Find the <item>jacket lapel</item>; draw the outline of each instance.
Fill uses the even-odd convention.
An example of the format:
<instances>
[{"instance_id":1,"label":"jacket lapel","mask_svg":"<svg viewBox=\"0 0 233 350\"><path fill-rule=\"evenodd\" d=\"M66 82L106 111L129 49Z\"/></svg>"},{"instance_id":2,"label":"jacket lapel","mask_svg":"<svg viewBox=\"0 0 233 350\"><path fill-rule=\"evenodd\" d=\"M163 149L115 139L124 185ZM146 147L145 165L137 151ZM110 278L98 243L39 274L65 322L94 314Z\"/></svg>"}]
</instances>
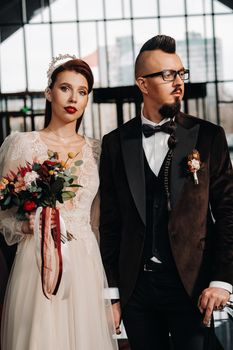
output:
<instances>
[{"instance_id":1,"label":"jacket lapel","mask_svg":"<svg viewBox=\"0 0 233 350\"><path fill-rule=\"evenodd\" d=\"M130 189L138 211L144 224L146 224L146 209L145 186L144 161L142 142L141 123L141 119L137 117L130 121L127 125L120 129L121 145L125 169ZM196 147L199 129L199 124L194 123L188 116L185 116L181 113L176 119L177 128L176 133L178 141L174 151L171 167L171 202L172 208L174 208L180 196L182 189L187 178L187 155Z\"/></svg>"},{"instance_id":2,"label":"jacket lapel","mask_svg":"<svg viewBox=\"0 0 233 350\"><path fill-rule=\"evenodd\" d=\"M144 162L142 142L141 121L140 117L136 117L121 129L120 130L121 142L123 158L127 177L130 189L138 211L142 220L145 225L146 223L146 215L145 192L145 185Z\"/></svg>"},{"instance_id":3,"label":"jacket lapel","mask_svg":"<svg viewBox=\"0 0 233 350\"><path fill-rule=\"evenodd\" d=\"M182 189L187 178L187 158L188 154L192 152L192 150L196 147L199 129L199 124L195 124L190 121L188 116L184 117L182 113L176 119L177 130L176 130L177 144L174 151L171 168L171 184L170 182L171 190L171 202L172 208L174 208L180 196Z\"/></svg>"}]
</instances>

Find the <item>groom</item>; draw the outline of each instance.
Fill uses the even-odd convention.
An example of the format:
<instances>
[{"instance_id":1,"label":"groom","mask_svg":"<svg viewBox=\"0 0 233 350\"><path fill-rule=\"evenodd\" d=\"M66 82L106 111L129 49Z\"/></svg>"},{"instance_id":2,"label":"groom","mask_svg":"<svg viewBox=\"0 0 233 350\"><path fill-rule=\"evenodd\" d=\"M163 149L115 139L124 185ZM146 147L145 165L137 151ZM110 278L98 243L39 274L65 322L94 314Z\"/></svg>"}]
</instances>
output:
<instances>
[{"instance_id":1,"label":"groom","mask_svg":"<svg viewBox=\"0 0 233 350\"><path fill-rule=\"evenodd\" d=\"M175 350L202 350L205 346L215 350L213 326L211 319L213 310L223 307L229 299L233 282L233 173L224 132L222 128L211 123L185 114L179 110L184 92L184 80L188 79L189 71L184 68L180 58L176 53L174 39L164 35L158 35L147 41L142 47L136 60L135 69L136 82L143 95L143 106L141 114L104 137L100 167L101 216L100 221L100 243L103 260L110 288L116 292L113 303L113 310L117 332L122 316L132 350L164 350L169 348L169 332Z\"/></svg>"}]
</instances>

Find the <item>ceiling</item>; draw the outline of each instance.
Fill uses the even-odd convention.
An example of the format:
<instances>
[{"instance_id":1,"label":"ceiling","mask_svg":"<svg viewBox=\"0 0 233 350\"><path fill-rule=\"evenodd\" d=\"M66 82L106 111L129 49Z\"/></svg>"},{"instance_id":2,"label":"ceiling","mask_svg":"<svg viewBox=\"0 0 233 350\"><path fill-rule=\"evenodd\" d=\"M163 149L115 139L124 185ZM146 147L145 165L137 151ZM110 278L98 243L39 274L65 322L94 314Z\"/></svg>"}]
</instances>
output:
<instances>
[{"instance_id":1,"label":"ceiling","mask_svg":"<svg viewBox=\"0 0 233 350\"><path fill-rule=\"evenodd\" d=\"M22 26L22 17L23 12L22 5L22 0L0 0L0 16L1 38L1 42L11 35L16 31ZM49 1L50 0L25 0L26 6L26 16L25 20L29 21L33 16L37 10L41 8L43 3L43 6L47 6Z\"/></svg>"}]
</instances>

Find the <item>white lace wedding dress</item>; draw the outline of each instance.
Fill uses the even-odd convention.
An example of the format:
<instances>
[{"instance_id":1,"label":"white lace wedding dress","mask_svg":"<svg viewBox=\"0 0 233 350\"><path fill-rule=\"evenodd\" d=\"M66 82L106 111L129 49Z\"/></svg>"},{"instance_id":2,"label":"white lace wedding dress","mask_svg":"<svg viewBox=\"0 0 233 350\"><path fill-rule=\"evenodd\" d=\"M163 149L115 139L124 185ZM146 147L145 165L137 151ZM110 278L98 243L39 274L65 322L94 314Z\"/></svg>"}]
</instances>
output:
<instances>
[{"instance_id":1,"label":"white lace wedding dress","mask_svg":"<svg viewBox=\"0 0 233 350\"><path fill-rule=\"evenodd\" d=\"M4 235L8 244L18 243L18 248L8 284L4 305L1 335L1 342L2 350L116 350L118 347L113 335L113 326L110 301L104 299L103 292L106 282L97 241L93 232L96 228L91 225L91 208L99 186L98 171L98 161L100 150L100 145L99 141L85 137L85 144L82 149L83 164L81 166L78 181L83 187L79 188L76 195L73 199L72 208L61 205L61 215L69 232L76 238L67 243L72 272L71 277L71 286L68 298L63 300L59 295L53 296L51 300L46 299L42 291L40 274L36 262L34 236L21 234L21 228L22 222L15 220L14 210L0 211L0 230ZM11 134L4 142L0 151L0 175L6 175L9 170L16 170L19 164L24 165L26 160L30 162L34 159L42 161L48 158L46 145L42 141L38 132Z\"/></svg>"}]
</instances>

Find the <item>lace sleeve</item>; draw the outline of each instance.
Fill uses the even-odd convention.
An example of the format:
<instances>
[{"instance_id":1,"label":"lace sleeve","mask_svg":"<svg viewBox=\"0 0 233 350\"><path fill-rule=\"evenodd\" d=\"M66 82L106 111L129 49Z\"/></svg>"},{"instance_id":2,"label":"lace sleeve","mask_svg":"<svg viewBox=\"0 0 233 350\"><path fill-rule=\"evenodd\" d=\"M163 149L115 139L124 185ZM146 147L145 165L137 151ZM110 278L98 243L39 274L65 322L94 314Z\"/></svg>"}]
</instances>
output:
<instances>
[{"instance_id":1,"label":"lace sleeve","mask_svg":"<svg viewBox=\"0 0 233 350\"><path fill-rule=\"evenodd\" d=\"M18 165L25 163L25 155L29 153L29 149L28 144L26 147L25 137L21 138L23 133L15 133L15 134L8 136L3 143L0 149L0 178L8 174L10 170L15 171L17 170ZM21 241L25 236L22 232L22 221L18 221L15 217L15 215L17 208L13 208L6 210L0 210L0 230L2 234L3 234L8 245L12 245Z\"/></svg>"}]
</instances>

